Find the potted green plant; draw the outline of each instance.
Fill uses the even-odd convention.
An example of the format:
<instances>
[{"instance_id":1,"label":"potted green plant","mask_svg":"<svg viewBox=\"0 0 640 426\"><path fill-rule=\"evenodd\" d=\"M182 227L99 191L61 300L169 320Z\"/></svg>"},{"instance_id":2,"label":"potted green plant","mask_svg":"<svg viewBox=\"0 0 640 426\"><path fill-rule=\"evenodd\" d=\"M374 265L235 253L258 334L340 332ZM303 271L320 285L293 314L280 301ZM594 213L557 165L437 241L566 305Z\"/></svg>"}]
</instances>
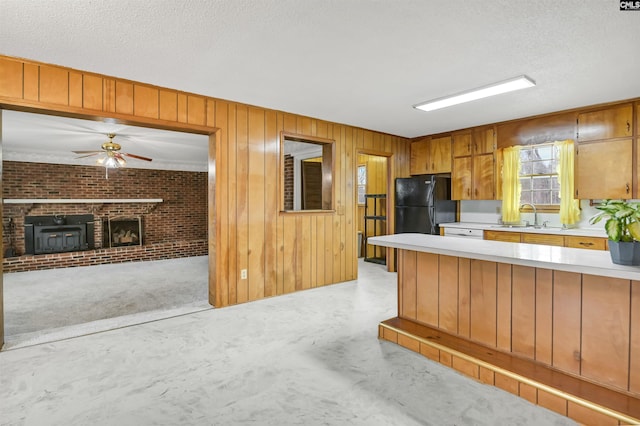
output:
<instances>
[{"instance_id":1,"label":"potted green plant","mask_svg":"<svg viewBox=\"0 0 640 426\"><path fill-rule=\"evenodd\" d=\"M599 222L603 219L606 219L605 226L605 230L609 239L609 249L613 263L624 265L640 265L640 203L623 200L605 200L595 208L601 211L601 212L591 217L589 223L594 224Z\"/></svg>"}]
</instances>

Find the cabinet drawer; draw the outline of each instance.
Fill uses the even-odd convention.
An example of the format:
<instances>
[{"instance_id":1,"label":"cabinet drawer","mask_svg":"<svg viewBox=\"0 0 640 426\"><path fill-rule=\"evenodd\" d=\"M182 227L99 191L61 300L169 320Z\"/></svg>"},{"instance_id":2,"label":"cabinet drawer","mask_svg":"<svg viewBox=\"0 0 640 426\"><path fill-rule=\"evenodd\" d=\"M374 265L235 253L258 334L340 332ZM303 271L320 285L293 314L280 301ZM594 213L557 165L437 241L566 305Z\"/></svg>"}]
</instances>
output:
<instances>
[{"instance_id":1,"label":"cabinet drawer","mask_svg":"<svg viewBox=\"0 0 640 426\"><path fill-rule=\"evenodd\" d=\"M484 230L484 239L489 240L509 242L521 242L521 234L517 232L510 232L496 231Z\"/></svg>"},{"instance_id":2,"label":"cabinet drawer","mask_svg":"<svg viewBox=\"0 0 640 426\"><path fill-rule=\"evenodd\" d=\"M521 241L524 243L537 244L551 245L556 246L564 246L564 237L560 235L544 234L523 233Z\"/></svg>"},{"instance_id":3,"label":"cabinet drawer","mask_svg":"<svg viewBox=\"0 0 640 426\"><path fill-rule=\"evenodd\" d=\"M565 246L568 247L589 249L598 250L606 250L606 238L591 237L569 236L565 236Z\"/></svg>"}]
</instances>

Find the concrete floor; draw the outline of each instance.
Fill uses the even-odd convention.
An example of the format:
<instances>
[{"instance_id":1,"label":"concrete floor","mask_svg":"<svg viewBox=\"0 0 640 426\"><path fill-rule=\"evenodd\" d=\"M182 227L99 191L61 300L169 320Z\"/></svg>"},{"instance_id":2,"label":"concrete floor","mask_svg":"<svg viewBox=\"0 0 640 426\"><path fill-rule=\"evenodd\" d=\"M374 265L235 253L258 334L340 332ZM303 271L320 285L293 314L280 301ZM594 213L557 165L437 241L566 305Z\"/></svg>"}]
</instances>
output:
<instances>
[{"instance_id":1,"label":"concrete floor","mask_svg":"<svg viewBox=\"0 0 640 426\"><path fill-rule=\"evenodd\" d=\"M474 381L399 346L377 339L377 323L395 315L397 306L395 275L387 273L382 266L360 262L359 280L221 309L213 309L70 339L0 352L0 425L239 425L571 425L572 421L498 389Z\"/></svg>"}]
</instances>

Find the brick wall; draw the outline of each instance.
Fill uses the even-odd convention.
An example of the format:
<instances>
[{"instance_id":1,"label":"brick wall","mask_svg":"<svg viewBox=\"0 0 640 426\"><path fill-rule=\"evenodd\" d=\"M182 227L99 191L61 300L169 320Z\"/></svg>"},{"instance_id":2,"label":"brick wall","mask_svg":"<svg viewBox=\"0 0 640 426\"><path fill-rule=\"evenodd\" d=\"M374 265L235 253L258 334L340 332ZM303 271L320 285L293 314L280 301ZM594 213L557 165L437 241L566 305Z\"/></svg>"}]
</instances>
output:
<instances>
[{"instance_id":1,"label":"brick wall","mask_svg":"<svg viewBox=\"0 0 640 426\"><path fill-rule=\"evenodd\" d=\"M284 156L284 210L294 210L294 160L292 155L288 154Z\"/></svg>"},{"instance_id":2,"label":"brick wall","mask_svg":"<svg viewBox=\"0 0 640 426\"><path fill-rule=\"evenodd\" d=\"M206 254L207 238L207 173L127 168L109 171L109 178L105 179L104 168L98 167L4 161L3 166L3 199L25 198L126 199L136 199L163 198L163 203L50 204L16 205L4 203L3 210L4 241L5 249L9 246L8 232L9 218L13 219L13 239L16 253L21 256L24 252L24 216L87 214L92 213L96 222L95 233L96 249L102 248L102 221L107 218L142 216L144 229L144 247L106 248L95 251L105 263L185 257L185 253L177 251L174 256L166 251L176 244L186 247L192 247L194 256ZM97 263L96 259L89 260L93 254L88 252L75 252L45 255L25 256L4 259L5 272L12 271L77 266Z\"/></svg>"}]
</instances>

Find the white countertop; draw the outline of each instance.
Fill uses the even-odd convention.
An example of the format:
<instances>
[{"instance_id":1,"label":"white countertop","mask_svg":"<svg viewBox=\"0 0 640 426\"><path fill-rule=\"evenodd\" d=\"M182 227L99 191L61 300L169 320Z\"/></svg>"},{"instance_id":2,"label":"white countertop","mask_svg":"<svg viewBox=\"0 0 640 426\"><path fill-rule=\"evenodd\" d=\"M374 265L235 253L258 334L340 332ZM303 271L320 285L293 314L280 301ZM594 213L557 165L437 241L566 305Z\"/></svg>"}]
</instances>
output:
<instances>
[{"instance_id":1,"label":"white countertop","mask_svg":"<svg viewBox=\"0 0 640 426\"><path fill-rule=\"evenodd\" d=\"M603 226L599 228L570 228L566 229L558 227L535 228L533 227L507 227L500 224L464 222L456 222L452 223L445 223L439 224L440 227L447 228L447 227L452 228L475 229L509 232L537 233L542 234L564 235L577 236L598 237L607 238L607 236Z\"/></svg>"},{"instance_id":2,"label":"white countertop","mask_svg":"<svg viewBox=\"0 0 640 426\"><path fill-rule=\"evenodd\" d=\"M394 234L368 238L367 242L374 245L467 258L571 272L635 280L640 280L640 267L619 265L612 263L609 251L591 250L541 245L482 240L466 239L423 234Z\"/></svg>"}]
</instances>

